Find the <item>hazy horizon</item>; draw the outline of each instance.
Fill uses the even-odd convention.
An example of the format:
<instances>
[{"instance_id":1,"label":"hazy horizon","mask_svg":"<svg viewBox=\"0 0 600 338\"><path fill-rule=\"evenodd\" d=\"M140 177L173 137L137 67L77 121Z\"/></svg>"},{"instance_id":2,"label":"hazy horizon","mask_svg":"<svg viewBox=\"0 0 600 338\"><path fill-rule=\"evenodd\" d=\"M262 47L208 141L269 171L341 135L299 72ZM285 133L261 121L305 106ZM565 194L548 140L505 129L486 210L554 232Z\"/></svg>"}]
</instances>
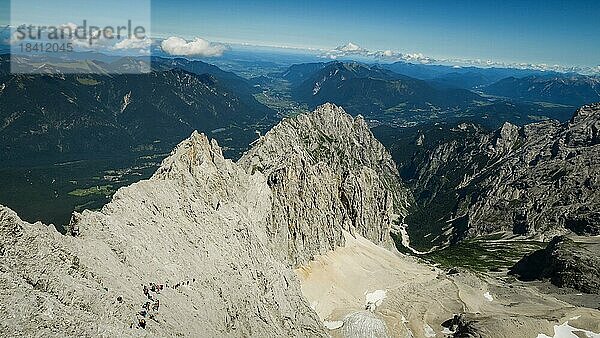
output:
<instances>
[{"instance_id":1,"label":"hazy horizon","mask_svg":"<svg viewBox=\"0 0 600 338\"><path fill-rule=\"evenodd\" d=\"M388 60L405 60L420 63L447 63L488 66L541 65L600 69L600 45L596 43L600 32L600 25L595 24L594 16L600 5L593 1L566 2L562 1L483 1L475 2L463 1L451 3L436 1L424 3L378 0L367 3L356 1L332 1L325 3L310 1L297 2L261 0L251 3L229 0L207 3L199 3L187 0L165 1L156 0L151 2L152 38L180 38L188 42L200 39L211 45L249 45L312 52L329 58L373 56ZM117 9L107 6L83 11L81 6L75 6L63 0L50 3L27 5L25 13L16 12L43 23L47 19L67 21L54 24L80 21L83 12L88 20L119 16L139 17L146 10L138 5L151 1L138 1L119 5ZM10 0L0 0L0 25L10 24ZM223 53L214 53L215 58Z\"/></svg>"}]
</instances>

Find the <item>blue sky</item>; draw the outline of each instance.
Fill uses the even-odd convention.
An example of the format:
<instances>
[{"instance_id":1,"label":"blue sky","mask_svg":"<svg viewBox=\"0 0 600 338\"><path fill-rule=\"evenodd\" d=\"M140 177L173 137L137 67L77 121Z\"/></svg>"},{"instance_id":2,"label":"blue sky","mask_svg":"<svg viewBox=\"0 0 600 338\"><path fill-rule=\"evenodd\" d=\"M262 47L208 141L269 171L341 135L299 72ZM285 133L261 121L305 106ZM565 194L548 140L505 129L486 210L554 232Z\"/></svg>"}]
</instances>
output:
<instances>
[{"instance_id":1,"label":"blue sky","mask_svg":"<svg viewBox=\"0 0 600 338\"><path fill-rule=\"evenodd\" d=\"M429 1L374 0L366 1L344 0L316 1L312 0L296 1L243 1L223 0L217 1L153 0L153 31L158 34L169 35L201 36L213 40L304 47L331 48L350 41L368 49L394 50L407 53L420 52L428 56L448 58L478 58L509 62L522 62L592 66L600 64L600 25L597 18L600 13L600 0L494 1Z\"/></svg>"},{"instance_id":2,"label":"blue sky","mask_svg":"<svg viewBox=\"0 0 600 338\"><path fill-rule=\"evenodd\" d=\"M129 19L141 25L149 25L151 9L150 0L130 0L126 2L119 0L103 0L103 6L97 5L100 3L96 1L51 0L53 1L41 0L18 1L0 0L0 10L11 13L6 15L11 21L14 24L18 22L27 24L42 25L58 25L71 22L81 24L83 20L100 25L107 25L126 24Z\"/></svg>"},{"instance_id":3,"label":"blue sky","mask_svg":"<svg viewBox=\"0 0 600 338\"><path fill-rule=\"evenodd\" d=\"M600 65L600 25L597 17L600 12L600 0L559 1L555 0L539 1L485 1L404 1L374 0L366 1L344 0L316 1L312 0L298 1L273 0L243 1L152 0L152 35L163 37L177 36L186 38L201 37L212 41L329 49L351 41L370 50L392 50L407 53L418 53L437 58L460 58L492 60L503 62L518 62L592 66ZM114 14L135 16L139 9L123 1L118 7L102 11L91 5L99 2L55 0L51 2L54 9L36 12L34 1L28 1L33 15L43 18L63 18L66 12L83 12L85 16ZM0 0L1 21L7 22L7 0ZM38 0L39 4L49 2Z\"/></svg>"}]
</instances>

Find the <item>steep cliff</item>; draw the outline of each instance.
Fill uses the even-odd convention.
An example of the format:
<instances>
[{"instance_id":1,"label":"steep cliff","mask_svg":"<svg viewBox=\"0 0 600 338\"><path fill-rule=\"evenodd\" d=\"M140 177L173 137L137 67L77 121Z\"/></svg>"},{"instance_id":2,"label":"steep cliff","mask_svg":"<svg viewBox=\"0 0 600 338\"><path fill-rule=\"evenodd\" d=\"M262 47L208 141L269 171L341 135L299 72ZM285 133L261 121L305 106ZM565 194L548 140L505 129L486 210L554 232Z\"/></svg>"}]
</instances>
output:
<instances>
[{"instance_id":1,"label":"steep cliff","mask_svg":"<svg viewBox=\"0 0 600 338\"><path fill-rule=\"evenodd\" d=\"M324 335L320 322L302 298L295 275L274 257L264 230L269 219L271 194L261 173L249 175L232 162L224 159L218 146L203 135L194 133L191 138L181 143L151 179L120 190L102 211L75 214L70 229L71 236L61 236L53 229L41 224L27 224L20 221L10 210L2 209L0 221L2 232L2 267L0 312L5 320L0 327L1 331L11 336L27 335L118 336L141 335L137 328L143 318L146 323L145 332L155 336L197 335L208 336L230 335L241 336L301 336ZM143 285L150 287L150 283L167 286L160 294L150 293L151 299L145 294ZM147 309L155 306L157 298L159 302L158 312Z\"/></svg>"},{"instance_id":2,"label":"steep cliff","mask_svg":"<svg viewBox=\"0 0 600 338\"><path fill-rule=\"evenodd\" d=\"M402 213L404 190L399 184L395 166L383 148L372 136L362 119L353 119L335 106L323 106L313 113L287 120L264 137L238 164L224 158L218 145L197 132L181 143L164 162L152 178L121 189L101 211L75 214L65 237L50 226L22 222L12 210L1 207L0 215L0 334L8 336L158 336L249 336L266 337L326 335L321 321L302 296L297 277L289 267L343 244L342 229L359 233L383 245L389 244L388 234L394 212Z\"/></svg>"},{"instance_id":3,"label":"steep cliff","mask_svg":"<svg viewBox=\"0 0 600 338\"><path fill-rule=\"evenodd\" d=\"M549 239L556 235L571 232L581 235L600 235L600 193L600 104L585 106L578 110L570 121L564 124L553 121L546 121L518 127L508 123L498 130L490 134L469 126L462 127L473 129L469 136L445 143L430 151L417 168L413 188L418 203L424 211L430 205L435 206L446 205L437 229L427 229L439 236L439 245L448 240L455 241L468 237L503 232Z\"/></svg>"},{"instance_id":4,"label":"steep cliff","mask_svg":"<svg viewBox=\"0 0 600 338\"><path fill-rule=\"evenodd\" d=\"M316 255L344 245L343 229L363 236L378 244L390 246L390 230L393 222L397 217L406 215L410 193L401 183L395 164L386 149L374 137L362 117L351 118L342 108L329 104L319 107L312 113L285 120L266 134L240 159L239 164L250 173L258 171L263 172L273 193L271 219L268 234L284 260L295 266L306 263Z\"/></svg>"},{"instance_id":5,"label":"steep cliff","mask_svg":"<svg viewBox=\"0 0 600 338\"><path fill-rule=\"evenodd\" d=\"M527 281L548 279L554 284L559 287L568 287L592 294L600 294L600 244L596 243L577 243L570 239L564 236L557 236L548 243L547 247L534 252L526 256L514 265L509 273L518 275L521 280Z\"/></svg>"}]
</instances>

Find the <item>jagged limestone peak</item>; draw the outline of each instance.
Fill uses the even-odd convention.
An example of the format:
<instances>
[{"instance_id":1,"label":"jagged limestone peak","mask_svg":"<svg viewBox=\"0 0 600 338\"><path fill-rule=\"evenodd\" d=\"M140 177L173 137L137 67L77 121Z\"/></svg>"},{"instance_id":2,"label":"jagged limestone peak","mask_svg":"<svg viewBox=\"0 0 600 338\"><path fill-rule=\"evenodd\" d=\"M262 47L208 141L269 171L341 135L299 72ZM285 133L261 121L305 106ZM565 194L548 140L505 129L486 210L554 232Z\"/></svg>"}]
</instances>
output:
<instances>
[{"instance_id":1,"label":"jagged limestone peak","mask_svg":"<svg viewBox=\"0 0 600 338\"><path fill-rule=\"evenodd\" d=\"M596 121L600 120L600 102L598 103L594 103L587 105L583 106L576 111L574 115L570 120L570 124L575 124L579 123L584 120L588 119L592 119Z\"/></svg>"},{"instance_id":2,"label":"jagged limestone peak","mask_svg":"<svg viewBox=\"0 0 600 338\"><path fill-rule=\"evenodd\" d=\"M592 146L600 144L600 103L595 103L580 108L569 122L567 132L565 136L565 141L570 147L585 146Z\"/></svg>"},{"instance_id":3,"label":"jagged limestone peak","mask_svg":"<svg viewBox=\"0 0 600 338\"><path fill-rule=\"evenodd\" d=\"M420 191L435 191L440 189L435 178L448 176L458 171L463 173L465 179L453 188L448 185L442 189L454 189L456 207L447 214L448 223L453 223L452 233L443 234L453 241L500 232L504 232L541 239L547 239L557 235L572 233L579 235L596 235L600 233L599 193L600 143L600 104L592 104L579 109L568 123L548 120L525 125L519 128L510 124L505 124L499 129L488 135L445 143L432 150L428 160L421 164L417 186Z\"/></svg>"},{"instance_id":4,"label":"jagged limestone peak","mask_svg":"<svg viewBox=\"0 0 600 338\"><path fill-rule=\"evenodd\" d=\"M261 138L238 162L248 173L261 172L267 177L268 184L273 193L272 218L268 232L283 260L294 266L308 262L315 256L345 244L342 230L362 235L379 244L391 246L390 229L395 218L406 213L409 198L407 191L402 184L395 164L382 144L375 139L362 117L352 117L341 108L330 103L319 107L313 112L286 119Z\"/></svg>"},{"instance_id":5,"label":"jagged limestone peak","mask_svg":"<svg viewBox=\"0 0 600 338\"><path fill-rule=\"evenodd\" d=\"M224 160L216 143L208 141L205 135L195 133L177 147L154 177L119 190L111 202L100 211L87 211L74 215L69 236L64 236L42 224L29 224L20 220L11 210L0 208L0 253L0 288L6 291L0 295L0 316L5 319L0 327L0 336L51 336L70 337L93 336L127 337L144 335L150 337L191 336L254 336L269 337L292 336L326 336L317 316L302 297L298 282L293 272L277 259L265 232L270 213L270 191L262 174L249 175L232 161ZM149 287L151 283L164 285L165 289L148 297L144 294L143 285ZM142 319L146 321L145 328L139 327ZM153 311L158 299L160 303L159 309Z\"/></svg>"},{"instance_id":6,"label":"jagged limestone peak","mask_svg":"<svg viewBox=\"0 0 600 338\"><path fill-rule=\"evenodd\" d=\"M194 174L203 164L207 165L209 164L218 165L222 164L225 160L223 156L222 151L216 140L209 140L205 134L194 131L189 138L181 142L162 163L157 172L153 175L153 179L163 179L190 174Z\"/></svg>"},{"instance_id":7,"label":"jagged limestone peak","mask_svg":"<svg viewBox=\"0 0 600 338\"><path fill-rule=\"evenodd\" d=\"M498 134L495 143L496 151L500 153L505 153L509 151L514 148L515 143L519 140L519 127L508 122L505 122L502 127L498 130Z\"/></svg>"},{"instance_id":8,"label":"jagged limestone peak","mask_svg":"<svg viewBox=\"0 0 600 338\"><path fill-rule=\"evenodd\" d=\"M373 137L362 119L349 116L340 108L331 105L319 108L316 112L285 121L264 137L237 163L224 159L218 144L197 132L179 144L151 178L120 189L101 211L86 211L74 214L67 237L40 223L31 224L21 221L10 209L0 208L0 252L2 256L0 263L0 316L7 319L0 326L0 332L8 336L96 336L100 331L103 336L256 336L265 337L326 335L320 319L302 296L297 278L290 267L305 263L314 257L344 244L343 229L371 239L380 245L390 245L389 232L398 199L405 193L399 182L395 165L383 147ZM165 290L149 299L142 288L151 284L168 285ZM144 306L155 306L158 298L160 310L149 310ZM250 169L255 157L261 169ZM138 325L142 319L147 320L144 329Z\"/></svg>"}]
</instances>

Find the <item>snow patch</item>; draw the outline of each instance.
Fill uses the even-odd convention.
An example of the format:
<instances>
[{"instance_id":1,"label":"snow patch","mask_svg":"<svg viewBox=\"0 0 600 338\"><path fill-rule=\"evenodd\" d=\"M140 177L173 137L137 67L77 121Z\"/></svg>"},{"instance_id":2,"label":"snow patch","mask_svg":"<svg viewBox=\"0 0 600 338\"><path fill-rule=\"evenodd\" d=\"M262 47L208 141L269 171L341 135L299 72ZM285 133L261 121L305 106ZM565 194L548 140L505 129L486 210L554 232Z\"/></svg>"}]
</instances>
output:
<instances>
[{"instance_id":1,"label":"snow patch","mask_svg":"<svg viewBox=\"0 0 600 338\"><path fill-rule=\"evenodd\" d=\"M312 96L317 95L321 88L321 84L320 82L316 82L314 88L313 87L313 92Z\"/></svg>"},{"instance_id":2,"label":"snow patch","mask_svg":"<svg viewBox=\"0 0 600 338\"><path fill-rule=\"evenodd\" d=\"M324 321L323 323L326 328L330 330L334 330L338 329L342 327L344 323L343 321Z\"/></svg>"},{"instance_id":3,"label":"snow patch","mask_svg":"<svg viewBox=\"0 0 600 338\"><path fill-rule=\"evenodd\" d=\"M492 302L493 300L493 298L489 291L485 293L484 292L483 296L487 301Z\"/></svg>"},{"instance_id":4,"label":"snow patch","mask_svg":"<svg viewBox=\"0 0 600 338\"><path fill-rule=\"evenodd\" d=\"M583 335L576 335L575 332L582 333L589 338L600 338L600 334L570 326L568 321L563 324L554 326L554 334L552 337L544 334L538 334L537 338L577 338Z\"/></svg>"},{"instance_id":5,"label":"snow patch","mask_svg":"<svg viewBox=\"0 0 600 338\"><path fill-rule=\"evenodd\" d=\"M386 297L386 291L384 290L376 290L370 293L365 292L366 300L365 304L367 309L373 311L383 303L383 301Z\"/></svg>"}]
</instances>

